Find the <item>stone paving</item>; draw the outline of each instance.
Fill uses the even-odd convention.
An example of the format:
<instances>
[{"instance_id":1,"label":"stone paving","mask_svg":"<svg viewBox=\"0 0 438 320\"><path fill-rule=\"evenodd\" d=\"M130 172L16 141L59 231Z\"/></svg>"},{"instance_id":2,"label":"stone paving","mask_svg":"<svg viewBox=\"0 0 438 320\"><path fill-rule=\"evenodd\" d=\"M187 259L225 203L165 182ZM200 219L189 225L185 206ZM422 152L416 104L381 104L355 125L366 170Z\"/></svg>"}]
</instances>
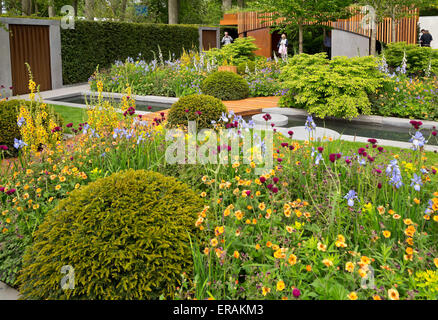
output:
<instances>
[{"instance_id":1,"label":"stone paving","mask_svg":"<svg viewBox=\"0 0 438 320\"><path fill-rule=\"evenodd\" d=\"M19 292L16 290L10 287L6 284L0 281L0 300L18 300L19 296Z\"/></svg>"}]
</instances>

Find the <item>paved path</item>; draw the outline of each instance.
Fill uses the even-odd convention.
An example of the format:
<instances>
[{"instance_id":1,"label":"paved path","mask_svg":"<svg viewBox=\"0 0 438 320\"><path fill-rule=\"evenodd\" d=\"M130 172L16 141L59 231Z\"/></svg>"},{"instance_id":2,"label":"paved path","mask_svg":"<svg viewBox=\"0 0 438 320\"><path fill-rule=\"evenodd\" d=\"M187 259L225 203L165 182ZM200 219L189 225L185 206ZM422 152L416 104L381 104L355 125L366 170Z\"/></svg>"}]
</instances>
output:
<instances>
[{"instance_id":1,"label":"paved path","mask_svg":"<svg viewBox=\"0 0 438 320\"><path fill-rule=\"evenodd\" d=\"M18 300L19 296L19 292L16 290L10 287L4 283L0 281L0 300Z\"/></svg>"}]
</instances>

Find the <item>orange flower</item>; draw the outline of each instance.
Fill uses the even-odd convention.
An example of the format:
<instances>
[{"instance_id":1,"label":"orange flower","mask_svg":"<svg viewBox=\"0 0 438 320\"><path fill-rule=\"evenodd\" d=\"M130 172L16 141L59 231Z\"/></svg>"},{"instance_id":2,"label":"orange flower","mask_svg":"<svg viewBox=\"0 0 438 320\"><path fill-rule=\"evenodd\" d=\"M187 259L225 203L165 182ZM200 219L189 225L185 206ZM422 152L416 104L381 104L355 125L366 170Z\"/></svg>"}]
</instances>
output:
<instances>
[{"instance_id":1,"label":"orange flower","mask_svg":"<svg viewBox=\"0 0 438 320\"><path fill-rule=\"evenodd\" d=\"M295 265L297 263L297 259L296 255L292 254L291 254L288 259L288 263L291 265Z\"/></svg>"},{"instance_id":2,"label":"orange flower","mask_svg":"<svg viewBox=\"0 0 438 320\"><path fill-rule=\"evenodd\" d=\"M388 298L391 300L399 300L399 294L397 290L395 289L389 289L388 292Z\"/></svg>"},{"instance_id":3,"label":"orange flower","mask_svg":"<svg viewBox=\"0 0 438 320\"><path fill-rule=\"evenodd\" d=\"M311 265L307 265L306 267L306 271L310 272L311 270L312 272L312 266Z\"/></svg>"},{"instance_id":4,"label":"orange flower","mask_svg":"<svg viewBox=\"0 0 438 320\"><path fill-rule=\"evenodd\" d=\"M237 259L241 256L240 255L238 251L234 251L233 256L235 256L233 257Z\"/></svg>"},{"instance_id":5,"label":"orange flower","mask_svg":"<svg viewBox=\"0 0 438 320\"><path fill-rule=\"evenodd\" d=\"M333 266L333 262L329 259L323 259L322 263L326 266L328 267Z\"/></svg>"}]
</instances>

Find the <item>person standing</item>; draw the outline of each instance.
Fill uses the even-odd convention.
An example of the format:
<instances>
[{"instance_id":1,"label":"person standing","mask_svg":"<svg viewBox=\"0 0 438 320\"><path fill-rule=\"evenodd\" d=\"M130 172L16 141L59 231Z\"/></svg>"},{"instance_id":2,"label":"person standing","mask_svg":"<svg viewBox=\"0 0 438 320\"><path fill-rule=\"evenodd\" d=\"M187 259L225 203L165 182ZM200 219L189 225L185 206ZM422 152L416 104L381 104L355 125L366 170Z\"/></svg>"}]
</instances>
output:
<instances>
[{"instance_id":1,"label":"person standing","mask_svg":"<svg viewBox=\"0 0 438 320\"><path fill-rule=\"evenodd\" d=\"M221 42L222 42L223 45L227 45L232 43L233 42L233 38L230 36L229 36L228 32L224 32L224 37L223 37Z\"/></svg>"},{"instance_id":2,"label":"person standing","mask_svg":"<svg viewBox=\"0 0 438 320\"><path fill-rule=\"evenodd\" d=\"M278 50L278 52L281 56L284 62L285 61L287 60L288 52L288 41L286 37L286 34L282 33L281 38L277 46Z\"/></svg>"},{"instance_id":3,"label":"person standing","mask_svg":"<svg viewBox=\"0 0 438 320\"><path fill-rule=\"evenodd\" d=\"M324 31L324 36L323 43L325 48L326 54L327 52L328 59L331 59L331 31L328 31L328 32L326 35Z\"/></svg>"},{"instance_id":4,"label":"person standing","mask_svg":"<svg viewBox=\"0 0 438 320\"><path fill-rule=\"evenodd\" d=\"M423 30L425 29L421 30L422 34L420 38L420 42L422 47L430 47L431 41L433 40L432 36L429 32L428 30Z\"/></svg>"}]
</instances>

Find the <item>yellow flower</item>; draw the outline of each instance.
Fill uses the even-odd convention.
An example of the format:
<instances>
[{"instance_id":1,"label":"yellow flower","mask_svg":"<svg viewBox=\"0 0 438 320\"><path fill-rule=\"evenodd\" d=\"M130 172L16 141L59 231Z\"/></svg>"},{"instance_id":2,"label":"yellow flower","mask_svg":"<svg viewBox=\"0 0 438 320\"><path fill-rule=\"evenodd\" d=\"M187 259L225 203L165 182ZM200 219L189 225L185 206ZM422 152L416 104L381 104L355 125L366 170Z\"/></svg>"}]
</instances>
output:
<instances>
[{"instance_id":1,"label":"yellow flower","mask_svg":"<svg viewBox=\"0 0 438 320\"><path fill-rule=\"evenodd\" d=\"M347 262L345 268L345 270L351 273L355 271L354 270L355 266L353 262Z\"/></svg>"},{"instance_id":2,"label":"yellow flower","mask_svg":"<svg viewBox=\"0 0 438 320\"><path fill-rule=\"evenodd\" d=\"M405 219L403 220L404 224L409 225L413 224L412 220L410 219Z\"/></svg>"},{"instance_id":3,"label":"yellow flower","mask_svg":"<svg viewBox=\"0 0 438 320\"><path fill-rule=\"evenodd\" d=\"M6 220L6 224L7 222L8 224L12 221L11 220L10 218L6 218L5 222Z\"/></svg>"},{"instance_id":4,"label":"yellow flower","mask_svg":"<svg viewBox=\"0 0 438 320\"><path fill-rule=\"evenodd\" d=\"M327 246L323 244L320 242L318 242L317 247L317 249L320 251L324 251L322 252L326 251Z\"/></svg>"},{"instance_id":5,"label":"yellow flower","mask_svg":"<svg viewBox=\"0 0 438 320\"><path fill-rule=\"evenodd\" d=\"M284 290L285 286L285 285L284 281L281 280L277 282L277 286L275 287L277 287L277 291L281 291Z\"/></svg>"},{"instance_id":6,"label":"yellow flower","mask_svg":"<svg viewBox=\"0 0 438 320\"><path fill-rule=\"evenodd\" d=\"M293 228L290 226L286 226L286 229L288 233L292 233L293 232Z\"/></svg>"},{"instance_id":7,"label":"yellow flower","mask_svg":"<svg viewBox=\"0 0 438 320\"><path fill-rule=\"evenodd\" d=\"M241 256L240 255L238 251L234 251L233 256L235 256L233 257L237 259Z\"/></svg>"},{"instance_id":8,"label":"yellow flower","mask_svg":"<svg viewBox=\"0 0 438 320\"><path fill-rule=\"evenodd\" d=\"M239 220L240 220L242 219L244 214L243 213L241 210L237 210L235 213L236 218Z\"/></svg>"},{"instance_id":9,"label":"yellow flower","mask_svg":"<svg viewBox=\"0 0 438 320\"><path fill-rule=\"evenodd\" d=\"M213 247L217 246L218 242L216 238L212 238L210 242Z\"/></svg>"},{"instance_id":10,"label":"yellow flower","mask_svg":"<svg viewBox=\"0 0 438 320\"><path fill-rule=\"evenodd\" d=\"M259 204L258 208L262 211L264 211L266 208L266 206L264 202L263 202Z\"/></svg>"},{"instance_id":11,"label":"yellow flower","mask_svg":"<svg viewBox=\"0 0 438 320\"><path fill-rule=\"evenodd\" d=\"M207 246L204 250L204 254L207 255L208 255L210 251L208 247Z\"/></svg>"},{"instance_id":12,"label":"yellow flower","mask_svg":"<svg viewBox=\"0 0 438 320\"><path fill-rule=\"evenodd\" d=\"M393 288L388 290L388 298L391 300L399 300L399 294L397 290Z\"/></svg>"},{"instance_id":13,"label":"yellow flower","mask_svg":"<svg viewBox=\"0 0 438 320\"><path fill-rule=\"evenodd\" d=\"M387 230L383 230L385 231L382 231L383 235L385 238L389 238L391 236L391 232Z\"/></svg>"},{"instance_id":14,"label":"yellow flower","mask_svg":"<svg viewBox=\"0 0 438 320\"><path fill-rule=\"evenodd\" d=\"M206 197L207 193L206 195L206 192L201 192L200 196L202 197Z\"/></svg>"},{"instance_id":15,"label":"yellow flower","mask_svg":"<svg viewBox=\"0 0 438 320\"><path fill-rule=\"evenodd\" d=\"M291 254L288 259L288 263L291 265L295 265L297 263L297 259L296 255L292 254Z\"/></svg>"},{"instance_id":16,"label":"yellow flower","mask_svg":"<svg viewBox=\"0 0 438 320\"><path fill-rule=\"evenodd\" d=\"M263 296L265 296L272 291L271 290L271 289L267 287L262 287L262 292Z\"/></svg>"},{"instance_id":17,"label":"yellow flower","mask_svg":"<svg viewBox=\"0 0 438 320\"><path fill-rule=\"evenodd\" d=\"M434 260L433 260L436 267L438 268L438 258L434 258Z\"/></svg>"},{"instance_id":18,"label":"yellow flower","mask_svg":"<svg viewBox=\"0 0 438 320\"><path fill-rule=\"evenodd\" d=\"M370 258L369 258L366 256L362 256L361 258L361 262L366 265L369 265L371 262Z\"/></svg>"},{"instance_id":19,"label":"yellow flower","mask_svg":"<svg viewBox=\"0 0 438 320\"><path fill-rule=\"evenodd\" d=\"M256 244L255 247L256 250L259 250L261 248L260 244Z\"/></svg>"},{"instance_id":20,"label":"yellow flower","mask_svg":"<svg viewBox=\"0 0 438 320\"><path fill-rule=\"evenodd\" d=\"M377 206L377 209L380 215L383 215L385 212L385 208L383 206L379 206L378 208Z\"/></svg>"},{"instance_id":21,"label":"yellow flower","mask_svg":"<svg viewBox=\"0 0 438 320\"><path fill-rule=\"evenodd\" d=\"M348 296L349 299L352 300L357 300L358 298L357 294L355 292L351 292Z\"/></svg>"},{"instance_id":22,"label":"yellow flower","mask_svg":"<svg viewBox=\"0 0 438 320\"><path fill-rule=\"evenodd\" d=\"M60 190L61 188L60 184L59 186L58 184L55 188L55 190Z\"/></svg>"},{"instance_id":23,"label":"yellow flower","mask_svg":"<svg viewBox=\"0 0 438 320\"><path fill-rule=\"evenodd\" d=\"M323 259L322 263L326 266L328 267L333 266L333 262L329 259Z\"/></svg>"},{"instance_id":24,"label":"yellow flower","mask_svg":"<svg viewBox=\"0 0 438 320\"><path fill-rule=\"evenodd\" d=\"M373 300L381 300L381 297L378 295L374 295L373 298Z\"/></svg>"}]
</instances>

